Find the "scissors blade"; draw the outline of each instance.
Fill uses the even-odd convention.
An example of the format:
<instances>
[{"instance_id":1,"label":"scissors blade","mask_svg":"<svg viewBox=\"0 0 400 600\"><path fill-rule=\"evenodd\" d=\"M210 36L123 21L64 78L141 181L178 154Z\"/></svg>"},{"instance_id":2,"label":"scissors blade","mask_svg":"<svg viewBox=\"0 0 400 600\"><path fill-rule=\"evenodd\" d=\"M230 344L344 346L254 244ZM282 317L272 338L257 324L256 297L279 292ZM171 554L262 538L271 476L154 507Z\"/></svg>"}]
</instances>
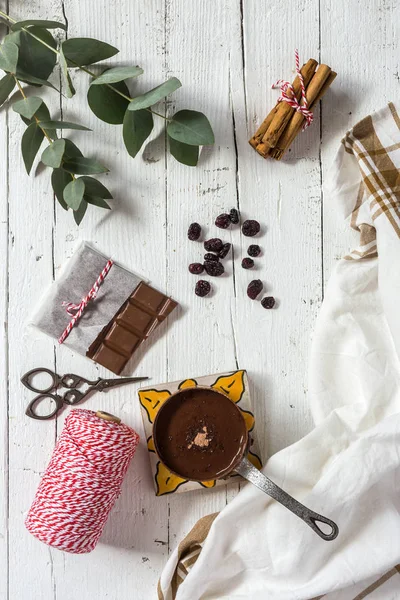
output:
<instances>
[{"instance_id":1,"label":"scissors blade","mask_svg":"<svg viewBox=\"0 0 400 600\"><path fill-rule=\"evenodd\" d=\"M106 390L115 387L123 385L137 382L147 380L150 378L146 377L125 377L123 378L100 379L98 383L96 384L96 388L100 391Z\"/></svg>"}]
</instances>

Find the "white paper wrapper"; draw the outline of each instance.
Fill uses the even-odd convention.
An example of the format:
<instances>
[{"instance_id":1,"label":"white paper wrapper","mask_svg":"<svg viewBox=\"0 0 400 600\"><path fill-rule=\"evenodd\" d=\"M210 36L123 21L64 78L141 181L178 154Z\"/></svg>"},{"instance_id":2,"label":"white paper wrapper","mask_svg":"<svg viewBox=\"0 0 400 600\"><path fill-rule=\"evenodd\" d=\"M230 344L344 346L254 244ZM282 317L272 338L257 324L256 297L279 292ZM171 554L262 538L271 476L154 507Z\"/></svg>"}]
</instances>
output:
<instances>
[{"instance_id":1,"label":"white paper wrapper","mask_svg":"<svg viewBox=\"0 0 400 600\"><path fill-rule=\"evenodd\" d=\"M78 305L94 284L109 258L85 242L83 242L62 270L60 276L50 287L40 301L31 320L31 324L47 335L58 340L72 318L67 312L63 302L71 302ZM138 285L142 279L128 270L114 262L108 274L99 288L96 298L89 303L83 314L64 342L64 345L81 354L86 355L88 348L102 330L111 320L130 295Z\"/></svg>"}]
</instances>

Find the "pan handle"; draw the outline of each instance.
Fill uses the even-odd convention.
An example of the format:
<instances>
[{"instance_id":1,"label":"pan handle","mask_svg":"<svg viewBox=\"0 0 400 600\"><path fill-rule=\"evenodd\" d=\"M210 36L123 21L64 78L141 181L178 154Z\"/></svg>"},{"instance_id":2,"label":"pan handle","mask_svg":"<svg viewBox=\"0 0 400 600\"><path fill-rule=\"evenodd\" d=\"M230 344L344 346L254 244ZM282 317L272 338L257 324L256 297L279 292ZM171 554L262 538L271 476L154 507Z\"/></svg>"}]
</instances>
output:
<instances>
[{"instance_id":1,"label":"pan handle","mask_svg":"<svg viewBox=\"0 0 400 600\"><path fill-rule=\"evenodd\" d=\"M309 509L295 499L282 489L255 467L252 464L245 456L234 470L261 490L276 500L300 518L316 532L323 540L330 541L335 539L339 532L338 526L331 520ZM329 526L331 530L329 533L325 533L317 524L317 522L323 523Z\"/></svg>"}]
</instances>

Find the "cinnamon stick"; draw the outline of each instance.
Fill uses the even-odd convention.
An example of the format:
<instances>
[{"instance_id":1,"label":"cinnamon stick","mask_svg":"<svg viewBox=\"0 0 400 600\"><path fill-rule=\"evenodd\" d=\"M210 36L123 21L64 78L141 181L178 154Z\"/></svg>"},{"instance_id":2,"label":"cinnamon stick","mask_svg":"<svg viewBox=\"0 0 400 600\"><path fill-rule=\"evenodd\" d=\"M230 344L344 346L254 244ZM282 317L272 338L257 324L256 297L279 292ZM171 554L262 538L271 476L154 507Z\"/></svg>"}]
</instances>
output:
<instances>
[{"instance_id":1,"label":"cinnamon stick","mask_svg":"<svg viewBox=\"0 0 400 600\"><path fill-rule=\"evenodd\" d=\"M263 141L267 141L263 138L267 135L267 139L274 140L278 140L286 125L290 119L294 110L285 102L280 102L272 109L268 115L249 142L255 149ZM314 74L318 64L316 60L310 59L302 66L301 71L305 86L307 86ZM297 75L292 85L296 96L299 101L301 94L301 87L299 78ZM269 145L274 146L275 142ZM290 91L288 95L292 96Z\"/></svg>"},{"instance_id":2,"label":"cinnamon stick","mask_svg":"<svg viewBox=\"0 0 400 600\"><path fill-rule=\"evenodd\" d=\"M295 136L304 122L304 117L302 114L291 109L291 118L287 124L280 137L274 145L274 149L284 150L288 147L289 139L293 140ZM311 80L306 90L306 96L309 108L321 90L331 71L329 66L321 64ZM277 154L269 151L271 147L270 145L263 141L256 148L257 152L266 158L268 155Z\"/></svg>"},{"instance_id":3,"label":"cinnamon stick","mask_svg":"<svg viewBox=\"0 0 400 600\"><path fill-rule=\"evenodd\" d=\"M297 113L290 122L274 149L272 149L269 155L277 160L281 159L286 151L290 146L299 132L305 118L299 113ZM309 104L310 110L313 110L333 82L337 75L337 72L330 71L327 77L317 93L313 92L313 98L310 92L310 99L306 91L307 100L309 100ZM321 67L326 65L321 65Z\"/></svg>"},{"instance_id":4,"label":"cinnamon stick","mask_svg":"<svg viewBox=\"0 0 400 600\"><path fill-rule=\"evenodd\" d=\"M296 110L286 102L280 102L274 117L261 141L271 147L275 147L277 142L282 134ZM304 84L306 88L312 80L318 64L316 60L310 58L301 70L303 77ZM299 100L301 96L301 85L298 75L292 84L297 100ZM288 96L293 98L293 95L289 91Z\"/></svg>"}]
</instances>

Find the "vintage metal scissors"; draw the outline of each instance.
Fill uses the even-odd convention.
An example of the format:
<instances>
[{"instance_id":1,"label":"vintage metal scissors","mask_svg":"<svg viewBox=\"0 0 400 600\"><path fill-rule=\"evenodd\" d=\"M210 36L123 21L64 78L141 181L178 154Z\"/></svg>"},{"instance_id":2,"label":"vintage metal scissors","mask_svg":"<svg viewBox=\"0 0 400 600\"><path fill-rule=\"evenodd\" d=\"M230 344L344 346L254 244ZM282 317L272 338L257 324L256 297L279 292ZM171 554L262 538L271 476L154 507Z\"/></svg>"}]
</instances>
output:
<instances>
[{"instance_id":1,"label":"vintage metal scissors","mask_svg":"<svg viewBox=\"0 0 400 600\"><path fill-rule=\"evenodd\" d=\"M32 418L42 420L50 419L56 415L62 408L64 404L70 405L74 405L82 401L91 393L95 391L103 391L114 387L148 379L148 377L134 377L103 379L101 377L94 381L89 380L85 378L71 373L61 376L46 368L35 368L26 373L21 379L24 386L30 390L39 394L29 404L26 410L26 415ZM46 387L39 387L30 383L34 376L45 373L51 377L51 383ZM55 393L59 387L69 388L62 395ZM81 391L76 388L82 384L86 384L89 386L86 391ZM46 399L49 405L48 410L42 415L43 406L47 407ZM39 405L42 405L42 409L39 412Z\"/></svg>"}]
</instances>

